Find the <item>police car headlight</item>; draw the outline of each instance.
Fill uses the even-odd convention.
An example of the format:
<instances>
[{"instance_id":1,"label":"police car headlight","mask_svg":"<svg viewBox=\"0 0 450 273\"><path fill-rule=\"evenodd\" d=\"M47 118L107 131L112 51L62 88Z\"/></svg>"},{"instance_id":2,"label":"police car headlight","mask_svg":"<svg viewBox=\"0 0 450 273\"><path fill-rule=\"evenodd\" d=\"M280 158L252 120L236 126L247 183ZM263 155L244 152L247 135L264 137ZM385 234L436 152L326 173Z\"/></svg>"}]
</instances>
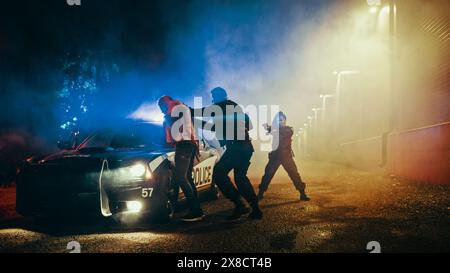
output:
<instances>
[{"instance_id":1,"label":"police car headlight","mask_svg":"<svg viewBox=\"0 0 450 273\"><path fill-rule=\"evenodd\" d=\"M134 181L150 180L152 178L152 174L150 169L148 165L143 162L135 162L135 163L126 167L122 167L115 170L110 173L111 177L118 183Z\"/></svg>"},{"instance_id":2,"label":"police car headlight","mask_svg":"<svg viewBox=\"0 0 450 273\"><path fill-rule=\"evenodd\" d=\"M129 170L130 175L134 177L139 177L144 176L147 170L147 166L142 163L136 163L136 164L130 167Z\"/></svg>"},{"instance_id":3,"label":"police car headlight","mask_svg":"<svg viewBox=\"0 0 450 273\"><path fill-rule=\"evenodd\" d=\"M135 212L133 213L139 212L142 208L142 203L138 201L128 201L126 202L127 210L130 212Z\"/></svg>"}]
</instances>

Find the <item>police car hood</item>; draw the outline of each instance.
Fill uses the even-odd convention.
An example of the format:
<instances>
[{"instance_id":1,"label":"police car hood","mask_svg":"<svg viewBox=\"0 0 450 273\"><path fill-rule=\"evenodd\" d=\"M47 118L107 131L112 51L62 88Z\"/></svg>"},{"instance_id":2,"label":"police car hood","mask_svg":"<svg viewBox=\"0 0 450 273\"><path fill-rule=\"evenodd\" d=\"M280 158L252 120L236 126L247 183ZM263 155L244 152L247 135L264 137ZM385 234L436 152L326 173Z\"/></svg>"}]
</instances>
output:
<instances>
[{"instance_id":1,"label":"police car hood","mask_svg":"<svg viewBox=\"0 0 450 273\"><path fill-rule=\"evenodd\" d=\"M49 155L33 158L28 161L30 163L45 165L46 164L62 164L60 165L69 164L73 164L77 162L83 163L92 162L102 162L103 160L107 160L111 162L122 162L143 160L150 161L161 155L171 151L170 149L153 150L145 149L122 149L100 148L91 148L93 149L70 150L64 150Z\"/></svg>"}]
</instances>

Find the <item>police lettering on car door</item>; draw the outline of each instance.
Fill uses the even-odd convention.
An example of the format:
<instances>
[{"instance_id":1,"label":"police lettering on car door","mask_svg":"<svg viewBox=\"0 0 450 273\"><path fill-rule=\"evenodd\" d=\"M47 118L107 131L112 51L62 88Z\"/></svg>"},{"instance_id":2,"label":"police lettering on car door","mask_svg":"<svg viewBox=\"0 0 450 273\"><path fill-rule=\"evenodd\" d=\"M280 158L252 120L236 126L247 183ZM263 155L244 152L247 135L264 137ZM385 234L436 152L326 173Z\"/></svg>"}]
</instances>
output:
<instances>
[{"instance_id":1,"label":"police lettering on car door","mask_svg":"<svg viewBox=\"0 0 450 273\"><path fill-rule=\"evenodd\" d=\"M200 166L193 169L193 177L194 183L197 187L200 186L204 185L209 184L212 182L212 167L210 166Z\"/></svg>"},{"instance_id":2,"label":"police lettering on car door","mask_svg":"<svg viewBox=\"0 0 450 273\"><path fill-rule=\"evenodd\" d=\"M194 166L192 173L194 184L198 187L204 186L208 185L212 183L213 167L217 159L217 156L212 156L202 161L198 164Z\"/></svg>"}]
</instances>

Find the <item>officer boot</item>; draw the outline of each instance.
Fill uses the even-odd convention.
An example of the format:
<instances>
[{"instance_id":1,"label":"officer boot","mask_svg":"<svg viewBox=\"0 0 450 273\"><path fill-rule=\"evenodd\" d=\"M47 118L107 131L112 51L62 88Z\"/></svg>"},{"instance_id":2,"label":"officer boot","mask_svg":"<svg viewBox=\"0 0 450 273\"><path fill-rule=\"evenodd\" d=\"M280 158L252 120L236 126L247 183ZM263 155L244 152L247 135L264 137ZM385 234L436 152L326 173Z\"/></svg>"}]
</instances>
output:
<instances>
[{"instance_id":1,"label":"officer boot","mask_svg":"<svg viewBox=\"0 0 450 273\"><path fill-rule=\"evenodd\" d=\"M258 196L258 200L263 200L264 196L264 191L260 190L258 193L257 198Z\"/></svg>"},{"instance_id":2,"label":"officer boot","mask_svg":"<svg viewBox=\"0 0 450 273\"><path fill-rule=\"evenodd\" d=\"M301 190L300 193L300 198L298 198L302 201L310 201L310 198L306 195L305 190Z\"/></svg>"},{"instance_id":3,"label":"officer boot","mask_svg":"<svg viewBox=\"0 0 450 273\"><path fill-rule=\"evenodd\" d=\"M251 205L252 209L251 213L248 216L249 219L255 219L257 220L262 219L263 215L263 213L259 207L258 203L256 202Z\"/></svg>"},{"instance_id":4,"label":"officer boot","mask_svg":"<svg viewBox=\"0 0 450 273\"><path fill-rule=\"evenodd\" d=\"M228 219L230 221L239 219L243 214L246 214L250 212L250 209L242 203L243 202L239 200L239 203L237 200L235 203L235 207L231 215L227 217L227 221Z\"/></svg>"}]
</instances>

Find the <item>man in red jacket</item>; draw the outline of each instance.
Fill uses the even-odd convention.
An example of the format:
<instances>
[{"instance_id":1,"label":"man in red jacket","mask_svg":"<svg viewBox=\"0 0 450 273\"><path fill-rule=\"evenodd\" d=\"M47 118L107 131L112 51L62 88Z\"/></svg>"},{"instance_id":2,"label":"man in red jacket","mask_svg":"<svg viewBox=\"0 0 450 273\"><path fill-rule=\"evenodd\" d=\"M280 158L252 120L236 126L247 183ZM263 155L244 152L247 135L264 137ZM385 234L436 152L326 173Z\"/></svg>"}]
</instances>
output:
<instances>
[{"instance_id":1,"label":"man in red jacket","mask_svg":"<svg viewBox=\"0 0 450 273\"><path fill-rule=\"evenodd\" d=\"M174 180L180 187L184 193L189 206L189 212L180 219L187 222L199 221L204 218L204 214L201 208L196 187L193 181L192 174L193 166L195 157L198 153L198 140L196 136L190 109L180 101L175 100L168 96L163 96L158 100L158 104L164 115L164 126L166 142L175 147L175 165Z\"/></svg>"}]
</instances>

